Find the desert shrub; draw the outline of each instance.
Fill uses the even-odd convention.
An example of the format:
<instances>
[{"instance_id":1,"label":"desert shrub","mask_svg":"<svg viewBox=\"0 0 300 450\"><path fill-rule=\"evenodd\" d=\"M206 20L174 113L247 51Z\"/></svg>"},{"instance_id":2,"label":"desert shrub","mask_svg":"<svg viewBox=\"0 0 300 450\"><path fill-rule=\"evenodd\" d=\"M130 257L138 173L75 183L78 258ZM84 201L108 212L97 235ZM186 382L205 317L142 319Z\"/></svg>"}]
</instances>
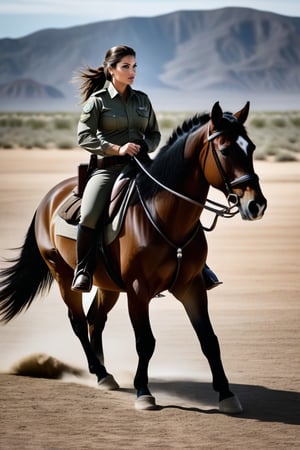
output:
<instances>
[{"instance_id":1,"label":"desert shrub","mask_svg":"<svg viewBox=\"0 0 300 450\"><path fill-rule=\"evenodd\" d=\"M160 129L171 129L175 126L174 122L175 121L170 118L161 118L159 121L158 119L159 123Z\"/></svg>"},{"instance_id":2,"label":"desert shrub","mask_svg":"<svg viewBox=\"0 0 300 450\"><path fill-rule=\"evenodd\" d=\"M72 125L69 119L67 118L55 118L53 121L53 125L55 129L71 129L72 127Z\"/></svg>"},{"instance_id":3,"label":"desert shrub","mask_svg":"<svg viewBox=\"0 0 300 450\"><path fill-rule=\"evenodd\" d=\"M0 143L0 148L7 149L11 149L15 147L13 145L12 142L9 142L5 140L2 140L1 138Z\"/></svg>"},{"instance_id":4,"label":"desert shrub","mask_svg":"<svg viewBox=\"0 0 300 450\"><path fill-rule=\"evenodd\" d=\"M295 126L295 127L299 127L300 129L300 115L296 115L296 116L290 118L291 124Z\"/></svg>"},{"instance_id":5,"label":"desert shrub","mask_svg":"<svg viewBox=\"0 0 300 450\"><path fill-rule=\"evenodd\" d=\"M275 161L280 162L292 162L297 161L297 159L295 155L294 155L290 152L286 150L282 150L277 154L275 156Z\"/></svg>"},{"instance_id":6,"label":"desert shrub","mask_svg":"<svg viewBox=\"0 0 300 450\"><path fill-rule=\"evenodd\" d=\"M259 161L263 161L267 159L267 158L266 154L262 151L255 151L254 155L254 159Z\"/></svg>"},{"instance_id":7,"label":"desert shrub","mask_svg":"<svg viewBox=\"0 0 300 450\"><path fill-rule=\"evenodd\" d=\"M292 144L295 144L298 140L296 136L288 136L288 142Z\"/></svg>"},{"instance_id":8,"label":"desert shrub","mask_svg":"<svg viewBox=\"0 0 300 450\"><path fill-rule=\"evenodd\" d=\"M266 122L264 118L259 117L255 117L250 121L250 125L254 127L255 128L264 128L266 126Z\"/></svg>"},{"instance_id":9,"label":"desert shrub","mask_svg":"<svg viewBox=\"0 0 300 450\"><path fill-rule=\"evenodd\" d=\"M40 130L46 128L48 124L47 120L46 120L43 118L33 117L29 119L26 122L29 127L34 130Z\"/></svg>"},{"instance_id":10,"label":"desert shrub","mask_svg":"<svg viewBox=\"0 0 300 450\"><path fill-rule=\"evenodd\" d=\"M19 117L12 115L13 116L9 116L8 119L7 126L12 128L21 127L23 124L23 119Z\"/></svg>"},{"instance_id":11,"label":"desert shrub","mask_svg":"<svg viewBox=\"0 0 300 450\"><path fill-rule=\"evenodd\" d=\"M295 145L295 142L293 143L287 140L286 142L282 144L282 148L283 148L294 153L299 153L300 151L300 149L298 145Z\"/></svg>"},{"instance_id":12,"label":"desert shrub","mask_svg":"<svg viewBox=\"0 0 300 450\"><path fill-rule=\"evenodd\" d=\"M275 156L278 151L278 145L275 145L271 143L267 143L264 148L264 152L266 156Z\"/></svg>"},{"instance_id":13,"label":"desert shrub","mask_svg":"<svg viewBox=\"0 0 300 450\"><path fill-rule=\"evenodd\" d=\"M274 118L273 118L271 122L272 122L273 125L277 127L282 128L286 126L286 120L284 118L280 117L276 117Z\"/></svg>"},{"instance_id":14,"label":"desert shrub","mask_svg":"<svg viewBox=\"0 0 300 450\"><path fill-rule=\"evenodd\" d=\"M0 128L5 127L8 125L8 118L6 117L0 117Z\"/></svg>"},{"instance_id":15,"label":"desert shrub","mask_svg":"<svg viewBox=\"0 0 300 450\"><path fill-rule=\"evenodd\" d=\"M64 140L66 141L62 141L57 143L57 147L60 149L70 149L74 148L74 142L73 142L69 140Z\"/></svg>"},{"instance_id":16,"label":"desert shrub","mask_svg":"<svg viewBox=\"0 0 300 450\"><path fill-rule=\"evenodd\" d=\"M48 142L44 141L35 140L34 143L33 143L31 148L36 148L45 149L49 148L49 146Z\"/></svg>"},{"instance_id":17,"label":"desert shrub","mask_svg":"<svg viewBox=\"0 0 300 450\"><path fill-rule=\"evenodd\" d=\"M24 148L29 150L33 148L32 144L30 143L24 143Z\"/></svg>"},{"instance_id":18,"label":"desert shrub","mask_svg":"<svg viewBox=\"0 0 300 450\"><path fill-rule=\"evenodd\" d=\"M194 113L184 112L169 113L167 112L161 112L157 113L157 118L161 132L169 132L178 127L179 126L181 126L184 121L185 120L190 118L194 116Z\"/></svg>"}]
</instances>

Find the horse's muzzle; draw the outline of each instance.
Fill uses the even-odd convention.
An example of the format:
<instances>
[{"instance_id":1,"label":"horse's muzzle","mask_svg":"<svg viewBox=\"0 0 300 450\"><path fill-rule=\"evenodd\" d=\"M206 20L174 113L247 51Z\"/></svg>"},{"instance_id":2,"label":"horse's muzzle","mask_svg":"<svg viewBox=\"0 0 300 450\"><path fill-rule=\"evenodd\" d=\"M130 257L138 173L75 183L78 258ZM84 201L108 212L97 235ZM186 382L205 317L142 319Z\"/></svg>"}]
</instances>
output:
<instances>
[{"instance_id":1,"label":"horse's muzzle","mask_svg":"<svg viewBox=\"0 0 300 450\"><path fill-rule=\"evenodd\" d=\"M251 221L261 219L263 216L267 206L267 203L265 199L258 200L254 200L252 199L245 202L241 199L239 206L239 209L242 219Z\"/></svg>"},{"instance_id":2,"label":"horse's muzzle","mask_svg":"<svg viewBox=\"0 0 300 450\"><path fill-rule=\"evenodd\" d=\"M261 219L263 216L267 206L267 202L261 191L259 183L259 177L254 173L252 174L247 174L243 175L236 179L230 182L230 188L236 192L231 192L227 197L229 202L237 205L242 218L242 219L251 221Z\"/></svg>"}]
</instances>

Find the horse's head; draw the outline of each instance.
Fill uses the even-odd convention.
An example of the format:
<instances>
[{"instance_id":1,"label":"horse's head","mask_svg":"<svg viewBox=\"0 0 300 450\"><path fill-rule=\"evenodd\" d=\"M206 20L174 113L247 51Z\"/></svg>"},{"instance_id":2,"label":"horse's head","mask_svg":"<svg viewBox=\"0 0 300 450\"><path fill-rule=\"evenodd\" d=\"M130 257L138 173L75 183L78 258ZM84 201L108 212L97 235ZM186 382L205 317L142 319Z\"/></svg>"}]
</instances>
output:
<instances>
[{"instance_id":1,"label":"horse's head","mask_svg":"<svg viewBox=\"0 0 300 450\"><path fill-rule=\"evenodd\" d=\"M254 171L253 164L253 153L255 146L249 138L243 125L248 116L249 110L249 102L247 102L244 108L234 114L223 112L218 102L216 102L212 109L207 127L207 150L203 169L207 180L211 185L224 192L230 203L236 203L243 219L248 220L253 220L262 218L267 205L266 200L260 188L258 177Z\"/></svg>"}]
</instances>

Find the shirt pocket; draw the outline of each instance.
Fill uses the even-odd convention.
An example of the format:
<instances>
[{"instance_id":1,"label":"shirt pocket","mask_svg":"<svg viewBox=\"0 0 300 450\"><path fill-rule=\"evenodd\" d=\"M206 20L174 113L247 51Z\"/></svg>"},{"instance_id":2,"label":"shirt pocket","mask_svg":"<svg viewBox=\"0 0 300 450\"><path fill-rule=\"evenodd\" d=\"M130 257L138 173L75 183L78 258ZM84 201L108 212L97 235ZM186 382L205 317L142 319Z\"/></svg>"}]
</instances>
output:
<instances>
[{"instance_id":1,"label":"shirt pocket","mask_svg":"<svg viewBox=\"0 0 300 450\"><path fill-rule=\"evenodd\" d=\"M145 107L137 107L136 110L139 128L144 130L147 128L149 120L149 115L150 113L149 108Z\"/></svg>"},{"instance_id":2,"label":"shirt pocket","mask_svg":"<svg viewBox=\"0 0 300 450\"><path fill-rule=\"evenodd\" d=\"M119 113L110 109L106 108L102 111L102 113L100 118L99 129L102 131L111 132L119 130L128 127L128 122L126 116L122 115Z\"/></svg>"}]
</instances>

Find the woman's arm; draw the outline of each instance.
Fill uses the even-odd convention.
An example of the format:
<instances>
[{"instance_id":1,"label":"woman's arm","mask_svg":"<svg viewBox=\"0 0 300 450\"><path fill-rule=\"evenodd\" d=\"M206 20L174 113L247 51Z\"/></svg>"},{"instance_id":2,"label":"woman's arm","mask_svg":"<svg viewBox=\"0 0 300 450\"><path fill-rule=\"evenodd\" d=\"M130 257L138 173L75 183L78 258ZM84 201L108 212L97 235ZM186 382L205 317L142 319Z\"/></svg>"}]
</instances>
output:
<instances>
[{"instance_id":1,"label":"woman's arm","mask_svg":"<svg viewBox=\"0 0 300 450\"><path fill-rule=\"evenodd\" d=\"M145 137L144 139L146 144L148 148L148 152L150 153L154 151L158 146L160 142L161 138L161 134L159 128L156 116L151 104L149 100L150 106L150 111L149 120L147 128L145 132Z\"/></svg>"}]
</instances>

